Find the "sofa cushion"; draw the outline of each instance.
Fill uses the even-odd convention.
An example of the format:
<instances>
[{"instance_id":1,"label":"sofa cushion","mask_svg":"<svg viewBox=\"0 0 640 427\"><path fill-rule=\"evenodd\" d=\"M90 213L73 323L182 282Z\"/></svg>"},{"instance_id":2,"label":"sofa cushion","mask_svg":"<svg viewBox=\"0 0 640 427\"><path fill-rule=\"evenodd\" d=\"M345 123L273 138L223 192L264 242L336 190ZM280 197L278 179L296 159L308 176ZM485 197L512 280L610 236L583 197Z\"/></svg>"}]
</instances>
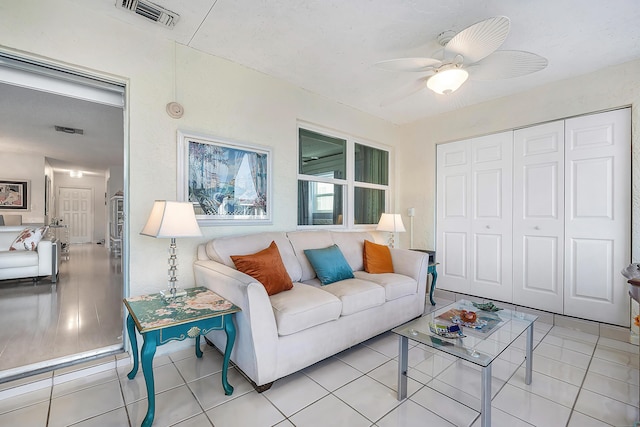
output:
<instances>
[{"instance_id":1,"label":"sofa cushion","mask_svg":"<svg viewBox=\"0 0 640 427\"><path fill-rule=\"evenodd\" d=\"M395 273L391 273L373 274L362 271L358 272L354 272L356 278L372 282L384 288L385 293L385 297L387 301L393 300L404 296L416 294L418 288L416 280L408 276Z\"/></svg>"},{"instance_id":2,"label":"sofa cushion","mask_svg":"<svg viewBox=\"0 0 640 427\"><path fill-rule=\"evenodd\" d=\"M325 248L334 244L330 231L321 230L319 231L299 231L286 233L294 252L298 260L302 270L300 279L298 280L292 276L292 280L304 282L313 278L316 277L316 273L304 253L304 249L314 249Z\"/></svg>"},{"instance_id":3,"label":"sofa cushion","mask_svg":"<svg viewBox=\"0 0 640 427\"><path fill-rule=\"evenodd\" d=\"M9 249L11 251L35 251L38 244L46 232L48 228L46 225L41 227L33 228L26 228L17 236L12 244Z\"/></svg>"},{"instance_id":4,"label":"sofa cushion","mask_svg":"<svg viewBox=\"0 0 640 427\"><path fill-rule=\"evenodd\" d=\"M311 264L319 280L325 285L346 279L354 278L353 272L343 255L338 246L335 244L326 248L318 249L305 249L304 253Z\"/></svg>"},{"instance_id":5,"label":"sofa cushion","mask_svg":"<svg viewBox=\"0 0 640 427\"><path fill-rule=\"evenodd\" d=\"M355 278L340 281L322 287L322 289L330 293L339 298L342 303L342 308L341 315L346 316L374 307L381 305L385 303L385 293L384 288L372 282Z\"/></svg>"},{"instance_id":6,"label":"sofa cushion","mask_svg":"<svg viewBox=\"0 0 640 427\"><path fill-rule=\"evenodd\" d=\"M289 335L320 324L338 319L340 315L342 307L340 299L322 289L299 283L294 283L293 288L289 291L277 294L270 297L279 335Z\"/></svg>"},{"instance_id":7,"label":"sofa cushion","mask_svg":"<svg viewBox=\"0 0 640 427\"><path fill-rule=\"evenodd\" d=\"M4 251L0 253L0 268L18 268L27 267L38 266L39 260L39 256L37 251L27 251L23 250L21 251Z\"/></svg>"},{"instance_id":8,"label":"sofa cushion","mask_svg":"<svg viewBox=\"0 0 640 427\"><path fill-rule=\"evenodd\" d=\"M273 295L283 291L287 291L293 287L292 282L283 263L276 242L272 241L269 247L251 255L232 255L231 258L238 270L253 277L263 285L267 291L268 295Z\"/></svg>"},{"instance_id":9,"label":"sofa cushion","mask_svg":"<svg viewBox=\"0 0 640 427\"><path fill-rule=\"evenodd\" d=\"M372 236L367 232L341 231L332 231L331 234L334 243L338 245L343 254L353 271L363 270L363 242L366 240L374 240Z\"/></svg>"},{"instance_id":10,"label":"sofa cushion","mask_svg":"<svg viewBox=\"0 0 640 427\"><path fill-rule=\"evenodd\" d=\"M295 254L291 244L284 232L264 232L254 234L235 236L226 236L217 238L209 241L205 246L205 251L208 258L226 265L235 268L234 262L231 259L231 255L245 255L254 253L269 246L272 241L276 242L283 263L292 281L300 281L302 276L302 271L300 263Z\"/></svg>"},{"instance_id":11,"label":"sofa cushion","mask_svg":"<svg viewBox=\"0 0 640 427\"><path fill-rule=\"evenodd\" d=\"M372 274L388 273L392 273L394 272L391 254L388 246L377 244L367 240L364 240L364 249L363 262L365 271Z\"/></svg>"}]
</instances>

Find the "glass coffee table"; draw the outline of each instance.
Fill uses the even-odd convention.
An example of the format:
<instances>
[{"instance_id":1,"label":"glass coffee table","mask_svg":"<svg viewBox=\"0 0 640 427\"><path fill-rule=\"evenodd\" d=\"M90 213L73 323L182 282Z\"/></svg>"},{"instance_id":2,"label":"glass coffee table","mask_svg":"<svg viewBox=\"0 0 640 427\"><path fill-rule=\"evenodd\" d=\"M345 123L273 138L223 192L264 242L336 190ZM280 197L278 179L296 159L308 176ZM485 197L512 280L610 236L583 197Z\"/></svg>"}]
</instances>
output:
<instances>
[{"instance_id":1,"label":"glass coffee table","mask_svg":"<svg viewBox=\"0 0 640 427\"><path fill-rule=\"evenodd\" d=\"M481 398L481 427L491 426L491 363L520 336L526 331L526 359L525 384L531 384L532 375L533 326L537 316L520 312L504 309L497 311L485 311L474 306L471 301L461 300L391 330L399 336L398 395L398 400L404 400L407 394L408 348L409 339L482 367ZM499 330L500 339L497 338Z\"/></svg>"}]
</instances>

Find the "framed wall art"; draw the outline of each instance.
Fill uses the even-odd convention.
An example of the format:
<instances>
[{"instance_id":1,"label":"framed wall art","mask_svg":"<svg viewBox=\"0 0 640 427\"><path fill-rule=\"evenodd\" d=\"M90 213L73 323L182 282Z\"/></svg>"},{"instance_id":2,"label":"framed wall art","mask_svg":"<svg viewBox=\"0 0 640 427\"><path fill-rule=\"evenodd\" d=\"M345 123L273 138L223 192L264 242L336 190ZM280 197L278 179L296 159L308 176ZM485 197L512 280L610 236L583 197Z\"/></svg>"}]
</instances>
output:
<instances>
[{"instance_id":1,"label":"framed wall art","mask_svg":"<svg viewBox=\"0 0 640 427\"><path fill-rule=\"evenodd\" d=\"M0 179L0 210L16 210L29 211L29 206L30 188L28 180L22 180Z\"/></svg>"},{"instance_id":2,"label":"framed wall art","mask_svg":"<svg viewBox=\"0 0 640 427\"><path fill-rule=\"evenodd\" d=\"M203 226L225 224L245 225L250 224L272 224L271 167L272 157L270 148L231 141L205 135L178 131L178 200L193 203L198 223Z\"/></svg>"}]
</instances>

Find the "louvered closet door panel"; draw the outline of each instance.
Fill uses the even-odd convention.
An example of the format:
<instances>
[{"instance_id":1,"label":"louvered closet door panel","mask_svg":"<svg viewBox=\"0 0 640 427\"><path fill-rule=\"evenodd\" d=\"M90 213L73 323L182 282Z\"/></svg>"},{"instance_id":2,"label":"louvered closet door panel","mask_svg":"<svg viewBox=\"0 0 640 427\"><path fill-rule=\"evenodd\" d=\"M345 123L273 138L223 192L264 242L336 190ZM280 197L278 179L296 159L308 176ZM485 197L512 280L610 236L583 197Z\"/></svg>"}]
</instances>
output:
<instances>
[{"instance_id":1,"label":"louvered closet door panel","mask_svg":"<svg viewBox=\"0 0 640 427\"><path fill-rule=\"evenodd\" d=\"M514 133L513 162L513 285L514 303L557 313L562 313L563 308L564 252L564 120L517 130Z\"/></svg>"},{"instance_id":2,"label":"louvered closet door panel","mask_svg":"<svg viewBox=\"0 0 640 427\"><path fill-rule=\"evenodd\" d=\"M469 141L460 141L437 146L437 214L436 261L440 263L438 270L438 288L463 293L469 293L470 287L469 279L470 211L471 157Z\"/></svg>"},{"instance_id":3,"label":"louvered closet door panel","mask_svg":"<svg viewBox=\"0 0 640 427\"><path fill-rule=\"evenodd\" d=\"M630 155L631 129L630 109L624 109L566 120L565 147L567 191L565 203L566 218L564 310L565 314L629 327L629 300L626 281L619 271L630 263L631 228L631 159Z\"/></svg>"},{"instance_id":4,"label":"louvered closet door panel","mask_svg":"<svg viewBox=\"0 0 640 427\"><path fill-rule=\"evenodd\" d=\"M472 216L471 223L470 294L507 302L512 302L512 241L511 237L512 183L511 177L512 145L512 131L471 139L471 208Z\"/></svg>"}]
</instances>

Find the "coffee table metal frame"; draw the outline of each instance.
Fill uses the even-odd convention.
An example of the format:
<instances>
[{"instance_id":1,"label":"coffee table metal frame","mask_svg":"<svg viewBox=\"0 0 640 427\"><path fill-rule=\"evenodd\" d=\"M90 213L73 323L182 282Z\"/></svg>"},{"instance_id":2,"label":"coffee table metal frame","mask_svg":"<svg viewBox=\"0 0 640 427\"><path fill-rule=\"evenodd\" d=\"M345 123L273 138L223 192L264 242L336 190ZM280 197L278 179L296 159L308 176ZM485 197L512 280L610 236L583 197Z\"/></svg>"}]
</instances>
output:
<instances>
[{"instance_id":1,"label":"coffee table metal frame","mask_svg":"<svg viewBox=\"0 0 640 427\"><path fill-rule=\"evenodd\" d=\"M481 427L491 427L491 363L526 330L526 355L525 382L528 386L532 380L533 348L533 327L538 316L510 310L503 310L489 314L475 308L470 301L461 300L391 330L399 336L398 396L398 400L404 400L407 395L408 343L409 339L475 364L482 368L481 379ZM438 336L430 331L428 326L430 322L447 323L435 318L452 309L463 309L476 312L480 319L484 316L496 319L486 331L463 327L465 338L446 339ZM509 339L493 340L487 340L500 330L509 332Z\"/></svg>"}]
</instances>

